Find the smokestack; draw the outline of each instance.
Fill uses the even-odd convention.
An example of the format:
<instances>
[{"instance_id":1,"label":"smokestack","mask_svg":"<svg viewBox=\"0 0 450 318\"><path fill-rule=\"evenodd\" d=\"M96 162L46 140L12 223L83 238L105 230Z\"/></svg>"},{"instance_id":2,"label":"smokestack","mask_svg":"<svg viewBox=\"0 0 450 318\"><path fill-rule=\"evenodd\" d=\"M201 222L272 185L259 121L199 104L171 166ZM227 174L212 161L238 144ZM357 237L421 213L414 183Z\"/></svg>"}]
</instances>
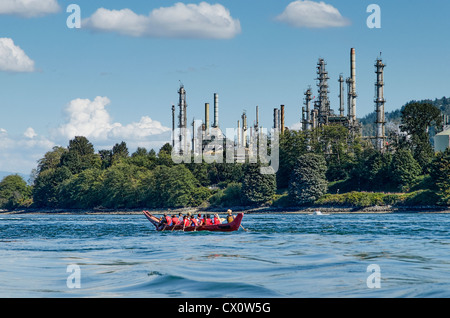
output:
<instances>
[{"instance_id":1,"label":"smokestack","mask_svg":"<svg viewBox=\"0 0 450 318\"><path fill-rule=\"evenodd\" d=\"M242 146L245 147L247 146L247 128L248 130L247 121L247 117L245 111L242 115L242 127L243 131L242 136Z\"/></svg>"},{"instance_id":2,"label":"smokestack","mask_svg":"<svg viewBox=\"0 0 450 318\"><path fill-rule=\"evenodd\" d=\"M356 55L355 50L353 47L351 50L351 67L352 93L351 114L351 119L354 124L356 121L356 96L357 98L356 89Z\"/></svg>"},{"instance_id":3,"label":"smokestack","mask_svg":"<svg viewBox=\"0 0 450 318\"><path fill-rule=\"evenodd\" d=\"M377 81L375 85L376 87L376 96L375 100L376 106L376 112L377 116L375 124L376 124L376 146L379 151L383 152L385 149L385 114L384 83L384 69L385 65L383 64L381 59L377 59L375 66L376 67Z\"/></svg>"},{"instance_id":4,"label":"smokestack","mask_svg":"<svg viewBox=\"0 0 450 318\"><path fill-rule=\"evenodd\" d=\"M340 107L339 109L341 118L342 117L344 117L344 107L345 103L344 88L344 79L342 75L340 75L339 78L340 92L339 96L340 102Z\"/></svg>"},{"instance_id":5,"label":"smokestack","mask_svg":"<svg viewBox=\"0 0 450 318\"><path fill-rule=\"evenodd\" d=\"M240 147L241 141L240 142L241 131L240 124L240 120L238 120L237 123L237 147Z\"/></svg>"},{"instance_id":6,"label":"smokestack","mask_svg":"<svg viewBox=\"0 0 450 318\"><path fill-rule=\"evenodd\" d=\"M256 125L255 127L258 131L259 123L259 108L260 107L256 106Z\"/></svg>"},{"instance_id":7,"label":"smokestack","mask_svg":"<svg viewBox=\"0 0 450 318\"><path fill-rule=\"evenodd\" d=\"M281 133L284 133L285 127L285 106L283 105L279 106L281 107Z\"/></svg>"},{"instance_id":8,"label":"smokestack","mask_svg":"<svg viewBox=\"0 0 450 318\"><path fill-rule=\"evenodd\" d=\"M277 130L279 129L279 117L278 115L279 113L277 108L274 108L274 129Z\"/></svg>"},{"instance_id":9,"label":"smokestack","mask_svg":"<svg viewBox=\"0 0 450 318\"><path fill-rule=\"evenodd\" d=\"M209 103L205 103L205 131L207 135L209 132L209 124L210 120L209 115Z\"/></svg>"},{"instance_id":10,"label":"smokestack","mask_svg":"<svg viewBox=\"0 0 450 318\"><path fill-rule=\"evenodd\" d=\"M187 111L186 96L186 92L183 85L181 84L178 92L179 94L179 106L180 110L179 117L179 124L180 132L179 136L180 146L180 155L182 155L187 149L186 131L187 129Z\"/></svg>"},{"instance_id":11,"label":"smokestack","mask_svg":"<svg viewBox=\"0 0 450 318\"><path fill-rule=\"evenodd\" d=\"M310 104L312 100L312 94L311 89L308 89L305 93L305 102L306 110L305 108L306 114L306 121L304 126L305 128L305 130L310 130L312 129L311 124L312 126L311 115L311 109Z\"/></svg>"},{"instance_id":12,"label":"smokestack","mask_svg":"<svg viewBox=\"0 0 450 318\"><path fill-rule=\"evenodd\" d=\"M216 92L214 95L214 121L213 126L214 128L218 128L219 126L219 114L218 95Z\"/></svg>"},{"instance_id":13,"label":"smokestack","mask_svg":"<svg viewBox=\"0 0 450 318\"><path fill-rule=\"evenodd\" d=\"M175 105L172 105L172 147L176 146L175 145Z\"/></svg>"}]
</instances>

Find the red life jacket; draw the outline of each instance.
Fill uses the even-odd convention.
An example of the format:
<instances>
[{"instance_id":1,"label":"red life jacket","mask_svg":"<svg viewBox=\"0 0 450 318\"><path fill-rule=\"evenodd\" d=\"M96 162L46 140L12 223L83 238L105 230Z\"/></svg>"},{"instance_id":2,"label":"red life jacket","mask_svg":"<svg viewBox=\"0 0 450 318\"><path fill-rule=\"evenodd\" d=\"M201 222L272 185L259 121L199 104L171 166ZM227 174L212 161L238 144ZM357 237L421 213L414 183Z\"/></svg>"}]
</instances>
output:
<instances>
[{"instance_id":1,"label":"red life jacket","mask_svg":"<svg viewBox=\"0 0 450 318\"><path fill-rule=\"evenodd\" d=\"M208 219L207 217L205 225L212 225L212 221L209 217Z\"/></svg>"},{"instance_id":2,"label":"red life jacket","mask_svg":"<svg viewBox=\"0 0 450 318\"><path fill-rule=\"evenodd\" d=\"M178 217L173 217L172 220L173 224L176 225L179 221Z\"/></svg>"},{"instance_id":3,"label":"red life jacket","mask_svg":"<svg viewBox=\"0 0 450 318\"><path fill-rule=\"evenodd\" d=\"M167 223L167 225L171 225L172 221L171 217L170 216L166 216L165 218Z\"/></svg>"},{"instance_id":4,"label":"red life jacket","mask_svg":"<svg viewBox=\"0 0 450 318\"><path fill-rule=\"evenodd\" d=\"M214 217L214 224L221 224L221 222L219 218Z\"/></svg>"},{"instance_id":5,"label":"red life jacket","mask_svg":"<svg viewBox=\"0 0 450 318\"><path fill-rule=\"evenodd\" d=\"M190 220L186 218L185 220L184 218L184 226L189 226L190 224Z\"/></svg>"},{"instance_id":6,"label":"red life jacket","mask_svg":"<svg viewBox=\"0 0 450 318\"><path fill-rule=\"evenodd\" d=\"M192 219L191 220L191 226L198 226L198 223L196 219L194 218Z\"/></svg>"}]
</instances>

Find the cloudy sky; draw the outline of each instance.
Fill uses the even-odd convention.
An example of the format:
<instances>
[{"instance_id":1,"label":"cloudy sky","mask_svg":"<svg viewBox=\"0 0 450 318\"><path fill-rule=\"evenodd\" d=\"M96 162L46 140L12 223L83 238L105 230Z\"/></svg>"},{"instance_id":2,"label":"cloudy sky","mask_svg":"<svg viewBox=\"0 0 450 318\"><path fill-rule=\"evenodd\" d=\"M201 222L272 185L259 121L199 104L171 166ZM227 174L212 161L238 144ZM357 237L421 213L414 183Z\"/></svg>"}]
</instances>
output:
<instances>
[{"instance_id":1,"label":"cloudy sky","mask_svg":"<svg viewBox=\"0 0 450 318\"><path fill-rule=\"evenodd\" d=\"M358 116L362 117L374 110L374 62L381 52L387 66L385 71L387 111L396 110L409 100L448 96L450 64L448 39L450 3L440 0L351 1L227 0L208 1L134 0L0 0L0 171L28 173L36 166L36 161L55 145L67 146L69 140L77 135L87 136L97 150L111 148L115 143L126 141L131 153L139 146L158 149L170 139L171 105L177 103L180 80L187 90L188 119L203 119L204 103L213 104L213 93L219 94L221 128L234 127L243 111L247 111L249 123L253 123L255 106L259 105L261 125L272 127L273 108L286 104L286 125L293 127L299 122L304 91L310 86L316 90L316 64L319 57L326 59L330 80L330 96L332 109L338 109L338 75L349 76L349 51L353 46L357 53ZM381 8L381 28L372 29L367 26L367 7L374 2ZM80 7L80 28L69 28L67 22L73 11L67 9L72 3ZM77 21L70 18L69 25Z\"/></svg>"}]
</instances>

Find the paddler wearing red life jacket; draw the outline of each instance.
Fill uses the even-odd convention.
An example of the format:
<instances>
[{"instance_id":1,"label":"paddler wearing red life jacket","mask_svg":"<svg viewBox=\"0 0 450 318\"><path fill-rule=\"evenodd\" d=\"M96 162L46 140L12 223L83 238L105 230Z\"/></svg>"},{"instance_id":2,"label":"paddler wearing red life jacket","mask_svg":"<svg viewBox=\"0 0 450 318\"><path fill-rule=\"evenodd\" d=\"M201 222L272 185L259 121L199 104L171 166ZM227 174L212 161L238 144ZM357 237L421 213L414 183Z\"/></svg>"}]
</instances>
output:
<instances>
[{"instance_id":1,"label":"paddler wearing red life jacket","mask_svg":"<svg viewBox=\"0 0 450 318\"><path fill-rule=\"evenodd\" d=\"M205 225L211 225L213 224L211 218L210 219L210 214L206 214L204 222Z\"/></svg>"},{"instance_id":2,"label":"paddler wearing red life jacket","mask_svg":"<svg viewBox=\"0 0 450 318\"><path fill-rule=\"evenodd\" d=\"M217 215L219 214L215 214L214 217L213 222L216 226L216 224L221 224L221 221L219 216Z\"/></svg>"},{"instance_id":3,"label":"paddler wearing red life jacket","mask_svg":"<svg viewBox=\"0 0 450 318\"><path fill-rule=\"evenodd\" d=\"M179 221L179 219L174 213L172 216L172 223L173 225L177 225Z\"/></svg>"},{"instance_id":4,"label":"paddler wearing red life jacket","mask_svg":"<svg viewBox=\"0 0 450 318\"><path fill-rule=\"evenodd\" d=\"M188 217L186 216L183 217L184 226L186 227L190 226L190 221Z\"/></svg>"},{"instance_id":5,"label":"paddler wearing red life jacket","mask_svg":"<svg viewBox=\"0 0 450 318\"><path fill-rule=\"evenodd\" d=\"M198 226L198 222L196 218L195 219L194 215L191 215L190 224L192 226L198 227L196 226Z\"/></svg>"},{"instance_id":6,"label":"paddler wearing red life jacket","mask_svg":"<svg viewBox=\"0 0 450 318\"><path fill-rule=\"evenodd\" d=\"M164 215L161 220L160 222L165 225L168 226L172 225L172 219L171 217L166 214L168 213L164 213Z\"/></svg>"}]
</instances>

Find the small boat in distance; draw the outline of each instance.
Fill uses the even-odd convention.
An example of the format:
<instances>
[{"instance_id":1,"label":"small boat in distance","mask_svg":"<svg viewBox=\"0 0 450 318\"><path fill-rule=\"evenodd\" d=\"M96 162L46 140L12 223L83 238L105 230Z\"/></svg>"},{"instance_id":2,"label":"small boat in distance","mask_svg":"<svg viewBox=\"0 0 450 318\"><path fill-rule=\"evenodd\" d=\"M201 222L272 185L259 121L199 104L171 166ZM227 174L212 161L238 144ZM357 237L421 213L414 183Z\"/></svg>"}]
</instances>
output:
<instances>
[{"instance_id":1,"label":"small boat in distance","mask_svg":"<svg viewBox=\"0 0 450 318\"><path fill-rule=\"evenodd\" d=\"M154 216L147 211L142 211L147 218L155 227L157 231L183 231L187 232L198 231L226 232L237 231L241 225L241 222L243 218L244 213L238 213L237 215L231 223L227 223L210 225L193 226L185 227L181 224L173 226L166 226L165 224L161 224L158 218Z\"/></svg>"}]
</instances>

